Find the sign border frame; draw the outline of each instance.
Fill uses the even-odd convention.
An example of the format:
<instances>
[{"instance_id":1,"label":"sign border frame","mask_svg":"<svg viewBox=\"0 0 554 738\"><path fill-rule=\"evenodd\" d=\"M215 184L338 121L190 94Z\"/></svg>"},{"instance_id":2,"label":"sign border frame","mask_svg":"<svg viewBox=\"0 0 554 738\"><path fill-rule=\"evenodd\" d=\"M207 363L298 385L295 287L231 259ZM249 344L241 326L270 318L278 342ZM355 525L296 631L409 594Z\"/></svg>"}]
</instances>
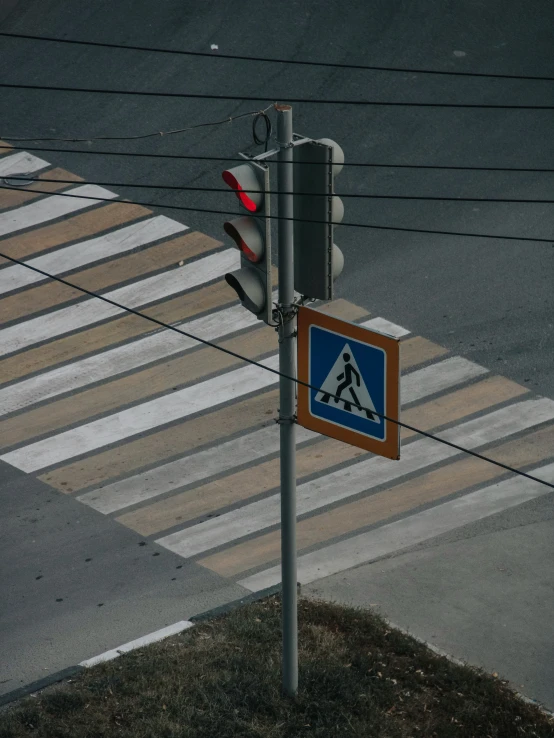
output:
<instances>
[{"instance_id":1,"label":"sign border frame","mask_svg":"<svg viewBox=\"0 0 554 738\"><path fill-rule=\"evenodd\" d=\"M352 339L384 350L386 357L385 373L386 377L385 400L387 417L399 420L400 404L400 340L396 338L326 314L317 310L302 306L298 309L298 342L297 346L298 366L298 380L310 384L309 369L310 326L315 325L344 336L345 340ZM331 421L313 416L310 410L309 395L310 389L303 384L298 384L298 400L297 415L298 423L304 427L348 444L353 445L381 456L396 460L400 459L400 426L391 420L385 420L385 440L373 439L358 431L345 428L335 424Z\"/></svg>"}]
</instances>

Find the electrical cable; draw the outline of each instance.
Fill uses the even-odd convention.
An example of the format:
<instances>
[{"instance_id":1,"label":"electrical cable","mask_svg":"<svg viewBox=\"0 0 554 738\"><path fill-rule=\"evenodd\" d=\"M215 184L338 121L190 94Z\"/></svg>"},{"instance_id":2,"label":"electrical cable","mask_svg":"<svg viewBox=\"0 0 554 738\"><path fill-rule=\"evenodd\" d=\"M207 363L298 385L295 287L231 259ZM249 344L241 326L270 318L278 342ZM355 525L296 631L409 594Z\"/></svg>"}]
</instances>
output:
<instances>
[{"instance_id":1,"label":"electrical cable","mask_svg":"<svg viewBox=\"0 0 554 738\"><path fill-rule=\"evenodd\" d=\"M383 66L299 60L290 60L219 53L214 53L168 49L156 47L135 46L100 42L58 38L15 33L0 32L0 36L28 40L43 41L123 50L142 51L156 53L202 57L271 63L312 66L341 69L403 73L466 77L538 81L554 81L554 77L529 75L519 75L443 70L437 70L414 68L403 68Z\"/></svg>"},{"instance_id":2,"label":"electrical cable","mask_svg":"<svg viewBox=\"0 0 554 738\"><path fill-rule=\"evenodd\" d=\"M177 160L224 161L246 163L244 158L234 158L227 156L191 155L179 154L162 154L138 152L95 151L91 150L44 147L24 147L5 145L0 144L0 150L4 149L18 151L32 151L89 155L115 156ZM499 167L456 166L442 165L402 164L368 162L344 162L343 167L385 168L404 169L442 170L451 171L480 171L530 173L554 173L554 168L533 168ZM0 134L0 139L16 140L12 136ZM32 138L16 139L22 141L33 141L42 139ZM299 160L294 160L291 164L301 164L306 162ZM266 159L264 163L277 164L274 160ZM68 139L52 139L63 141ZM120 138L125 141L125 136ZM321 164L327 166L326 162Z\"/></svg>"},{"instance_id":3,"label":"electrical cable","mask_svg":"<svg viewBox=\"0 0 554 738\"><path fill-rule=\"evenodd\" d=\"M175 326L166 323L139 311L125 306L97 293L58 277L16 258L0 252L0 257L8 260L67 286L120 309L126 312L143 318L163 328L177 333L196 341L201 344L215 349L244 362L294 382L310 390L321 391L320 388L281 372L206 339L203 339ZM361 410L367 411L381 419L440 443L519 475L554 489L553 484L503 463L490 458L452 442L380 413L370 408L360 407ZM333 399L340 400L340 396L327 392Z\"/></svg>"},{"instance_id":4,"label":"electrical cable","mask_svg":"<svg viewBox=\"0 0 554 738\"><path fill-rule=\"evenodd\" d=\"M254 118L252 124L252 132L253 140L255 145L263 145L266 153L268 150L268 145L272 132L272 124L270 119L266 112L270 107L263 111L260 111ZM265 123L265 136L261 139L257 134L257 124L260 119Z\"/></svg>"},{"instance_id":5,"label":"electrical cable","mask_svg":"<svg viewBox=\"0 0 554 738\"><path fill-rule=\"evenodd\" d=\"M329 222L333 225L378 230L418 233L476 238L482 238L543 243L553 244L554 239L473 233L413 228L407 227L345 222ZM240 215L235 211L230 211L193 207L172 205L160 203L152 203L124 200L125 204L147 207L223 215ZM88 200L113 203L113 199L94 196L77 195L65 192L52 194L53 197L69 197ZM274 215L263 216L273 220L284 220L313 223L318 223L322 221ZM12 190L22 192L21 188L0 184L0 189ZM42 191L25 188L25 192L35 192L39 194L45 194ZM73 182L74 186L79 184Z\"/></svg>"},{"instance_id":6,"label":"electrical cable","mask_svg":"<svg viewBox=\"0 0 554 738\"><path fill-rule=\"evenodd\" d=\"M362 194L335 192L334 195L342 198L422 201L473 202L523 204L554 204L554 199L523 199L501 198L485 198L433 196L392 195L360 193ZM207 187L176 185L166 185L135 183L84 181L77 184L121 188L128 187L133 188L166 190L171 191L210 192L230 192L229 187ZM8 175L0 180L14 182L55 183L76 185L75 180L68 180L37 177ZM245 193L254 192L277 195L285 193L277 190L251 190L244 188L240 191ZM328 197L327 193L312 193L306 192L302 195L318 197ZM18 188L27 192L26 188ZM62 193L50 193L54 194L64 194Z\"/></svg>"},{"instance_id":7,"label":"electrical cable","mask_svg":"<svg viewBox=\"0 0 554 738\"><path fill-rule=\"evenodd\" d=\"M52 85L38 85L7 83L0 83L0 88L8 89L95 94L104 94L126 96L133 96L180 99L195 99L225 101L255 102L266 101L280 96L219 95L204 93L191 93L163 92L139 90L124 90L72 87L64 87ZM554 110L554 105L525 105L503 104L458 103L411 102L401 101L386 101L330 99L325 100L319 99L296 98L285 96L286 102L290 104L340 105L391 107L430 108L455 109L480 109L549 111Z\"/></svg>"},{"instance_id":8,"label":"electrical cable","mask_svg":"<svg viewBox=\"0 0 554 738\"><path fill-rule=\"evenodd\" d=\"M260 116L264 116L267 118L266 112L273 106L271 105L264 110L258 110L227 117L221 120L217 121L197 124L182 128L165 131L158 131L145 134L122 136L100 136L76 138L40 137L31 138L4 136L8 139L21 142L29 141L87 142L105 140L121 141L122 140L137 140L161 136L160 137L178 134L199 128L215 126L233 122L234 121L246 117L255 116L255 121Z\"/></svg>"}]
</instances>

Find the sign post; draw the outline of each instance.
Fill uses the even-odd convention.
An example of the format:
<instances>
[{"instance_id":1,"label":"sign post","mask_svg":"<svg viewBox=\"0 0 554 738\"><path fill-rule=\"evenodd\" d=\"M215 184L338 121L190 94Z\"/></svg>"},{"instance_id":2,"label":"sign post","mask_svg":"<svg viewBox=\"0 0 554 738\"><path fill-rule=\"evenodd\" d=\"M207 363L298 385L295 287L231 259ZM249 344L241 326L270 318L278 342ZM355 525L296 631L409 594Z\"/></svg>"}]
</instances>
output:
<instances>
[{"instance_id":1,"label":"sign post","mask_svg":"<svg viewBox=\"0 0 554 738\"><path fill-rule=\"evenodd\" d=\"M399 343L397 339L301 306L298 315L298 379L311 386L298 385L298 423L304 427L386 457L397 460L400 456L400 444L399 425L393 421L399 419L400 391Z\"/></svg>"},{"instance_id":2,"label":"sign post","mask_svg":"<svg viewBox=\"0 0 554 738\"><path fill-rule=\"evenodd\" d=\"M297 569L296 534L296 446L295 417L296 371L295 363L296 307L294 297L293 218L293 151L292 110L289 105L276 105L277 118L278 162L278 209L280 218L278 228L279 282L278 312L279 316L279 356L280 386L279 409L280 439L281 507L282 620L283 638L283 689L288 696L296 695L298 684Z\"/></svg>"}]
</instances>

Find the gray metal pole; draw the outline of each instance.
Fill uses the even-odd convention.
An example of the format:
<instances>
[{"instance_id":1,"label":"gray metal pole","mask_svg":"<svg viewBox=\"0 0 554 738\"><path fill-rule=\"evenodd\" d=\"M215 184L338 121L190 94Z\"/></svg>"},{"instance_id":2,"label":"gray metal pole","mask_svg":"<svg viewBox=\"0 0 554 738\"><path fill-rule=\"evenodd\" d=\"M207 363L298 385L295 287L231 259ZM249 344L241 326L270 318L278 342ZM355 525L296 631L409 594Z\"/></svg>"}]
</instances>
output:
<instances>
[{"instance_id":1,"label":"gray metal pole","mask_svg":"<svg viewBox=\"0 0 554 738\"><path fill-rule=\"evenodd\" d=\"M282 605L283 651L283 690L288 695L295 695L298 687L298 633L297 610L296 513L296 444L295 435L296 391L295 381L280 376L280 409L279 413L280 431L281 515ZM295 345L296 318L292 307L294 300L293 220L278 220L279 311L283 318L279 332L279 371L289 377L296 378ZM292 107L287 105L276 105L277 117L277 138L279 146L278 163L278 213L281 218L293 218L293 188Z\"/></svg>"}]
</instances>

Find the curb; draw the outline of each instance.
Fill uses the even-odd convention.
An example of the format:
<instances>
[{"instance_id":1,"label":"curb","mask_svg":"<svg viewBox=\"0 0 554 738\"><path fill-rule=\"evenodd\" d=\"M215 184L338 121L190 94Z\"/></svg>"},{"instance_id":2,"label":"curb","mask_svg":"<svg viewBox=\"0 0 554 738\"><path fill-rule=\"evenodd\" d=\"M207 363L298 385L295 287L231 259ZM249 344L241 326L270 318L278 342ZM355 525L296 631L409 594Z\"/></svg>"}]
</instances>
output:
<instances>
[{"instance_id":1,"label":"curb","mask_svg":"<svg viewBox=\"0 0 554 738\"><path fill-rule=\"evenodd\" d=\"M0 696L0 708L12 702L37 692L64 680L77 674L85 669L79 665L74 665L49 675L39 680L29 683L29 684L11 691Z\"/></svg>"},{"instance_id":2,"label":"curb","mask_svg":"<svg viewBox=\"0 0 554 738\"><path fill-rule=\"evenodd\" d=\"M41 679L0 696L0 708L74 676L99 663L114 659L125 653L145 645L144 640L149 639L148 644L179 633L198 623L225 615L239 607L271 597L281 591L281 583L190 617L187 621L190 625L172 633L168 631L174 626L168 626L160 630L137 639L121 646L49 675ZM446 658L450 662L459 666L469 666L467 663L455 657L386 618L381 616L388 625L425 646L436 655ZM525 703L535 706L545 715L554 718L554 712L549 710L536 700L525 695L516 690L512 689L515 695ZM150 638L159 633L164 633L158 638Z\"/></svg>"},{"instance_id":3,"label":"curb","mask_svg":"<svg viewBox=\"0 0 554 738\"><path fill-rule=\"evenodd\" d=\"M445 658L452 664L471 668L479 668L455 657L431 643L415 635L407 629L400 626L381 615L382 619L392 628L410 637L427 648L438 656ZM554 713L545 707L538 701L523 694L512 687L509 689L522 701L527 704L535 706L544 714L551 718L554 718Z\"/></svg>"},{"instance_id":4,"label":"curb","mask_svg":"<svg viewBox=\"0 0 554 738\"><path fill-rule=\"evenodd\" d=\"M0 708L44 689L78 674L99 663L114 659L127 652L172 635L177 633L168 632L176 623L123 645L88 659L80 663L51 674L40 679L6 693L0 696ZM190 623L188 627L192 627L195 623L222 616L242 606L273 596L281 591L281 584L276 585L190 617L187 621L180 621Z\"/></svg>"}]
</instances>

